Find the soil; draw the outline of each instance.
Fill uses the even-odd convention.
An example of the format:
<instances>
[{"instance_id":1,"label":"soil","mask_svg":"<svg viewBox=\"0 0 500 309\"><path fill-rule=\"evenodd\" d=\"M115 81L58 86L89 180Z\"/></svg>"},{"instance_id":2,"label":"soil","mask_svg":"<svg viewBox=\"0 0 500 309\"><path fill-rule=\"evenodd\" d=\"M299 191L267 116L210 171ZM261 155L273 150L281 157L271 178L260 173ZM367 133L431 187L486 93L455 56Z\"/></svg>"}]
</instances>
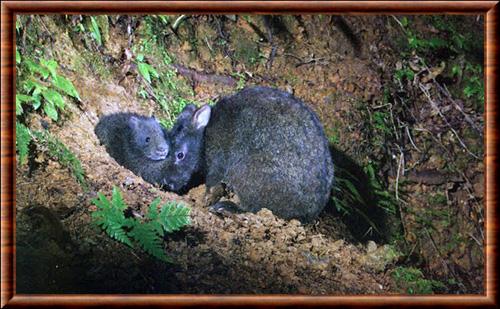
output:
<instances>
[{"instance_id":1,"label":"soil","mask_svg":"<svg viewBox=\"0 0 500 309\"><path fill-rule=\"evenodd\" d=\"M193 90L186 99L204 103L235 92L242 75L248 85L267 85L289 91L312 107L319 116L328 135L335 133L335 148L342 153L333 157L335 164L348 161L360 171L369 162L378 162L377 174L392 191L399 185L399 209L382 223L390 235L374 235L362 224L329 205L315 222L307 224L278 218L268 210L224 216L212 213L204 205L205 186L201 185L180 196L153 186L115 162L95 136L94 129L100 116L118 111L129 111L161 117L166 114L153 98L143 99L138 94L144 83L125 56L131 41L138 40L144 17L109 17L109 35L103 34L104 46L97 48L72 30L60 16L36 17L45 25L38 30L50 38L43 45L45 54L57 60L64 75L72 81L82 100L68 104L59 123L39 113L31 113L25 122L33 130L46 128L75 154L82 164L89 189L83 189L70 172L41 149L37 149L29 164L18 164L16 168L16 289L18 293L119 293L296 294L329 295L408 293L394 277L396 267L413 267L421 269L425 277L445 283L435 293L484 293L484 253L483 216L484 162L470 157L442 118L433 111L426 97L416 90L408 99L414 122L409 125L414 138L406 141L404 154L406 173L400 171L400 152L372 145L376 139L363 124L384 102L385 92L400 61L397 39L403 36L398 25L388 16L349 16L342 19L309 15L288 17L269 22L261 16L238 17L189 16L175 32L169 30L165 40L178 72L177 78ZM118 186L128 206L141 214L157 196L163 201L175 200L191 206L191 225L165 237L165 251L174 263L165 263L110 238L92 222L91 215L95 208L91 200L100 192L110 197L113 186ZM466 124L454 101L442 100L452 127L465 142L484 153L483 136L474 132L464 138ZM466 105L462 109L482 131L482 112ZM481 34L482 20L470 15L464 20ZM426 34L437 30L415 17L415 27ZM127 34L127 25L132 25L132 34ZM151 56L150 63L162 61Z\"/></svg>"}]
</instances>

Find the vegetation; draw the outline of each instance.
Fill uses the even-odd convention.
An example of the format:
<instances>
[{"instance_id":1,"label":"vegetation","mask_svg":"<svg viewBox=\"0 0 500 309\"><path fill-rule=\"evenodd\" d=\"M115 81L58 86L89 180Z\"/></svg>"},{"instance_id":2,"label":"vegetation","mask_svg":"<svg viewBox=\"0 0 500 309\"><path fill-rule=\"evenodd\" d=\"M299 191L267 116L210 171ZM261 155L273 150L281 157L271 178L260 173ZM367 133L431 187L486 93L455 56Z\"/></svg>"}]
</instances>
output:
<instances>
[{"instance_id":1,"label":"vegetation","mask_svg":"<svg viewBox=\"0 0 500 309\"><path fill-rule=\"evenodd\" d=\"M155 199L150 205L147 214L142 220L135 217L125 217L124 212L127 207L118 188L114 186L111 200L108 200L102 193L98 193L98 197L91 201L98 207L96 211L92 213L92 217L95 223L99 226L111 237L133 248L135 241L142 249L156 258L165 262L171 262L170 258L166 256L163 247L163 237L165 233L170 233L178 230L184 226L190 224L190 208L174 202L169 202L161 205L159 210L160 198Z\"/></svg>"},{"instance_id":2,"label":"vegetation","mask_svg":"<svg viewBox=\"0 0 500 309\"><path fill-rule=\"evenodd\" d=\"M425 279L423 273L418 269L411 267L396 267L391 274L401 292L413 295L418 294L433 294L434 292L444 288L444 284L438 281Z\"/></svg>"},{"instance_id":3,"label":"vegetation","mask_svg":"<svg viewBox=\"0 0 500 309\"><path fill-rule=\"evenodd\" d=\"M18 50L16 59L19 81L17 86L16 101L16 115L21 116L24 111L23 106L31 108L36 111L41 108L47 116L49 116L52 120L57 121L59 117L59 112L63 111L66 104L65 96L74 98L80 100L79 95L72 83L67 79L59 74L57 69L60 65L53 59L47 60L43 59L37 60L33 60L26 57L22 58Z\"/></svg>"},{"instance_id":4,"label":"vegetation","mask_svg":"<svg viewBox=\"0 0 500 309\"><path fill-rule=\"evenodd\" d=\"M375 231L379 236L385 236L386 231L382 230L380 224L375 217L380 216L376 214L380 210L386 215L395 216L398 205L393 193L386 189L379 178L375 173L374 164L370 162L365 167L361 178L357 177L346 169L337 165L335 180L332 197L332 201L338 212L345 216L358 216L370 229L364 233L366 235L371 230Z\"/></svg>"},{"instance_id":5,"label":"vegetation","mask_svg":"<svg viewBox=\"0 0 500 309\"><path fill-rule=\"evenodd\" d=\"M60 115L71 100L80 101L80 96L71 81L61 75L57 61L53 59L45 59L36 53L32 55L22 55L18 48L16 48L16 70L17 74L16 85L16 148L19 155L19 164L24 164L29 154L29 144L35 142L37 150L45 151L54 159L58 161L63 167L68 168L81 186L85 189L87 188L84 173L80 162L72 152L61 142L46 131L32 131L25 123L28 113L41 112L56 122L60 119ZM15 26L18 32L24 26L19 18Z\"/></svg>"},{"instance_id":6,"label":"vegetation","mask_svg":"<svg viewBox=\"0 0 500 309\"><path fill-rule=\"evenodd\" d=\"M407 62L411 56L416 54L421 55L425 65L431 65L437 60L434 54L443 55L472 55L458 62L451 59L451 76L458 77L461 81L456 89L462 89L462 93L458 95L473 101L476 107L481 108L484 106L484 83L482 63L477 63L477 59L470 59L477 52L476 47L483 44L477 44L478 39L481 40L484 38L477 38L470 32L461 30L460 19L449 19L444 16L431 16L427 18L429 23L446 35L449 39L444 39L437 36L430 36L424 37L412 29L411 21L406 16L398 20L406 35L407 44L402 44L402 56ZM406 76L409 80L413 80L414 72L407 66L396 70L395 74L396 80Z\"/></svg>"},{"instance_id":7,"label":"vegetation","mask_svg":"<svg viewBox=\"0 0 500 309\"><path fill-rule=\"evenodd\" d=\"M167 28L170 23L168 16L159 15L146 17L143 26L140 30L141 34L141 39L132 49L133 54L136 55L135 60L139 73L143 79L142 89L138 92L141 97L152 99L160 105L166 116L159 119L161 124L168 128L172 126L177 116L189 102L186 97L193 95L192 90L178 77L175 69L172 65L174 59L168 52L163 39L165 34L154 31L155 27ZM154 59L162 59L162 62L155 62Z\"/></svg>"},{"instance_id":8,"label":"vegetation","mask_svg":"<svg viewBox=\"0 0 500 309\"><path fill-rule=\"evenodd\" d=\"M63 143L46 131L33 131L32 134L35 138L38 147L42 149L46 149L47 153L54 159L59 162L62 166L69 169L78 182L84 189L88 188L85 178L84 172L80 162L76 157Z\"/></svg>"},{"instance_id":9,"label":"vegetation","mask_svg":"<svg viewBox=\"0 0 500 309\"><path fill-rule=\"evenodd\" d=\"M23 124L17 121L16 122L16 148L19 155L19 159L18 163L22 164L23 163L24 163L26 158L27 158L29 150L29 144L31 141L31 133L29 129Z\"/></svg>"},{"instance_id":10,"label":"vegetation","mask_svg":"<svg viewBox=\"0 0 500 309\"><path fill-rule=\"evenodd\" d=\"M96 41L99 46L103 45L102 44L102 39L98 24L96 20L96 17L92 16L90 16L91 24L91 32L93 37Z\"/></svg>"}]
</instances>

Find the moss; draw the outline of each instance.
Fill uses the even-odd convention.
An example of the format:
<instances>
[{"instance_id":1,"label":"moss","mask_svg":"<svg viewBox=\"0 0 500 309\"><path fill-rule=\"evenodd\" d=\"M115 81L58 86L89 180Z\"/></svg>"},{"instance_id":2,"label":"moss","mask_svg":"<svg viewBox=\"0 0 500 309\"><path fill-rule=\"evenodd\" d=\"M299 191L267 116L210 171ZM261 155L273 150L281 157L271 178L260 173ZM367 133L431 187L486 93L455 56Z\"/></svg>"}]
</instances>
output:
<instances>
[{"instance_id":1,"label":"moss","mask_svg":"<svg viewBox=\"0 0 500 309\"><path fill-rule=\"evenodd\" d=\"M339 144L340 140L340 132L339 127L335 126L331 127L326 128L326 134L329 141L331 143L335 145Z\"/></svg>"},{"instance_id":2,"label":"moss","mask_svg":"<svg viewBox=\"0 0 500 309\"><path fill-rule=\"evenodd\" d=\"M149 18L136 30L137 40L132 49L133 53L142 57L136 59L136 63L144 63L156 73L151 76L150 85L154 93L155 97L151 99L158 103L163 113L160 114L160 123L167 128L171 127L176 117L188 103L192 103L189 98L193 98L193 91L184 78L178 76L171 64L176 61L168 51L162 35L156 35L153 30L156 20ZM149 98L149 94L144 91L140 91L137 93L145 99Z\"/></svg>"},{"instance_id":3,"label":"moss","mask_svg":"<svg viewBox=\"0 0 500 309\"><path fill-rule=\"evenodd\" d=\"M244 33L237 31L233 31L232 36L232 41L235 48L234 55L234 59L238 61L242 62L248 66L253 66L258 63L260 58L260 54L258 45L256 41L252 40L253 36L247 34L249 33Z\"/></svg>"},{"instance_id":4,"label":"moss","mask_svg":"<svg viewBox=\"0 0 500 309\"><path fill-rule=\"evenodd\" d=\"M108 16L106 15L99 15L95 17L100 30L102 38L104 44L109 41L109 27Z\"/></svg>"},{"instance_id":5,"label":"moss","mask_svg":"<svg viewBox=\"0 0 500 309\"><path fill-rule=\"evenodd\" d=\"M82 74L87 75L84 72L97 75L101 79L109 79L113 76L113 72L108 68L101 55L84 49L79 54L74 57L73 61L73 66L75 70L78 74Z\"/></svg>"},{"instance_id":6,"label":"moss","mask_svg":"<svg viewBox=\"0 0 500 309\"><path fill-rule=\"evenodd\" d=\"M441 193L435 193L437 194L430 195L428 198L428 200L429 204L434 205L446 205L447 201L447 199L445 195Z\"/></svg>"},{"instance_id":7,"label":"moss","mask_svg":"<svg viewBox=\"0 0 500 309\"><path fill-rule=\"evenodd\" d=\"M444 284L438 281L425 279L423 273L419 269L411 267L397 267L391 274L394 279L396 283L397 287L401 292L411 294L433 294L437 290L443 289L445 288Z\"/></svg>"}]
</instances>

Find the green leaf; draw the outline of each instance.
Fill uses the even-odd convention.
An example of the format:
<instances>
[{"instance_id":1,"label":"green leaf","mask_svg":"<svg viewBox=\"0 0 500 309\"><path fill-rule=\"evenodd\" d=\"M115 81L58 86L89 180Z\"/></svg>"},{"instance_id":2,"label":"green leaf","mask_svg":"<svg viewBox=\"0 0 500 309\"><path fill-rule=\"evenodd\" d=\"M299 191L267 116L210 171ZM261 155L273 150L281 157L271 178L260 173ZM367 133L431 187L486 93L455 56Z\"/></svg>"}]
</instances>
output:
<instances>
[{"instance_id":1,"label":"green leaf","mask_svg":"<svg viewBox=\"0 0 500 309\"><path fill-rule=\"evenodd\" d=\"M170 202L162 206L160 214L160 222L163 226L164 230L169 233L178 230L182 227L186 225L190 224L190 218L189 214L190 212L190 208L182 205L183 204L178 204Z\"/></svg>"},{"instance_id":2,"label":"green leaf","mask_svg":"<svg viewBox=\"0 0 500 309\"><path fill-rule=\"evenodd\" d=\"M22 88L25 92L29 93L35 88L37 83L31 80L27 80L26 82L22 83Z\"/></svg>"},{"instance_id":3,"label":"green leaf","mask_svg":"<svg viewBox=\"0 0 500 309\"><path fill-rule=\"evenodd\" d=\"M37 73L41 75L43 79L47 79L50 74L49 70L32 61L33 60L26 60L25 62L27 66L28 70L34 73Z\"/></svg>"},{"instance_id":4,"label":"green leaf","mask_svg":"<svg viewBox=\"0 0 500 309\"><path fill-rule=\"evenodd\" d=\"M455 64L452 68L452 74L453 76L457 76L461 73L460 66L456 65Z\"/></svg>"},{"instance_id":5,"label":"green leaf","mask_svg":"<svg viewBox=\"0 0 500 309\"><path fill-rule=\"evenodd\" d=\"M46 60L42 59L40 62L50 73L50 74L54 79L57 75L56 70L58 66L57 62L54 60Z\"/></svg>"},{"instance_id":6,"label":"green leaf","mask_svg":"<svg viewBox=\"0 0 500 309\"><path fill-rule=\"evenodd\" d=\"M33 98L33 102L32 105L35 110L39 110L38 109L41 105L41 100L40 95L38 95L31 97Z\"/></svg>"},{"instance_id":7,"label":"green leaf","mask_svg":"<svg viewBox=\"0 0 500 309\"><path fill-rule=\"evenodd\" d=\"M16 94L16 100L18 100L23 103L26 102L28 102L32 100L33 98L31 96L20 94Z\"/></svg>"},{"instance_id":8,"label":"green leaf","mask_svg":"<svg viewBox=\"0 0 500 309\"><path fill-rule=\"evenodd\" d=\"M363 202L364 200L357 189L349 180L345 179L338 179L339 185L341 185L342 184L346 190L342 190L345 192L348 190L357 201Z\"/></svg>"},{"instance_id":9,"label":"green leaf","mask_svg":"<svg viewBox=\"0 0 500 309\"><path fill-rule=\"evenodd\" d=\"M171 261L167 257L164 251L162 239L156 234L156 229L152 227L150 223L145 223L136 225L128 234L137 241L146 252L159 259L166 262Z\"/></svg>"},{"instance_id":10,"label":"green leaf","mask_svg":"<svg viewBox=\"0 0 500 309\"><path fill-rule=\"evenodd\" d=\"M16 121L16 148L18 152L19 156L19 163L22 164L27 156L29 149L29 144L32 138L31 137L30 131L26 126L21 123Z\"/></svg>"},{"instance_id":11,"label":"green leaf","mask_svg":"<svg viewBox=\"0 0 500 309\"><path fill-rule=\"evenodd\" d=\"M20 115L22 114L24 110L23 110L21 102L18 98L16 94L16 116Z\"/></svg>"},{"instance_id":12,"label":"green leaf","mask_svg":"<svg viewBox=\"0 0 500 309\"><path fill-rule=\"evenodd\" d=\"M138 243L144 251L160 260L171 263L171 259L164 253L163 235L165 231L173 231L190 222L189 213L190 209L182 205L171 202L163 206L160 212L157 210L161 200L157 198L150 204L146 218L142 221L136 218L125 218L123 212L127 206L124 202L118 187L113 187L113 191L111 201L108 201L105 196L101 193L92 201L97 207L96 211L92 213L93 222L100 226L109 235L113 238L132 246L131 239Z\"/></svg>"},{"instance_id":13,"label":"green leaf","mask_svg":"<svg viewBox=\"0 0 500 309\"><path fill-rule=\"evenodd\" d=\"M443 40L439 38L431 38L429 41L429 46L432 48L438 48L446 46L446 41Z\"/></svg>"},{"instance_id":14,"label":"green leaf","mask_svg":"<svg viewBox=\"0 0 500 309\"><path fill-rule=\"evenodd\" d=\"M17 48L16 49L16 64L19 64L21 61L21 56Z\"/></svg>"},{"instance_id":15,"label":"green leaf","mask_svg":"<svg viewBox=\"0 0 500 309\"><path fill-rule=\"evenodd\" d=\"M64 77L59 75L55 77L53 81L53 85L57 88L61 90L68 95L78 99L79 100L81 99L80 98L78 93L71 81L70 81Z\"/></svg>"},{"instance_id":16,"label":"green leaf","mask_svg":"<svg viewBox=\"0 0 500 309\"><path fill-rule=\"evenodd\" d=\"M150 75L149 70L149 65L145 63L139 62L138 65L138 69L141 75L150 83L151 83Z\"/></svg>"},{"instance_id":17,"label":"green leaf","mask_svg":"<svg viewBox=\"0 0 500 309\"><path fill-rule=\"evenodd\" d=\"M112 199L112 203L121 211L125 210L127 207L127 206L123 200L123 199L119 190L118 187L114 186L113 185Z\"/></svg>"},{"instance_id":18,"label":"green leaf","mask_svg":"<svg viewBox=\"0 0 500 309\"><path fill-rule=\"evenodd\" d=\"M375 174L374 167L370 164L368 164L365 168L365 172L367 173L370 178L375 178Z\"/></svg>"},{"instance_id":19,"label":"green leaf","mask_svg":"<svg viewBox=\"0 0 500 309\"><path fill-rule=\"evenodd\" d=\"M474 94L474 90L472 86L468 85L464 88L463 92L467 98L469 98L473 96Z\"/></svg>"},{"instance_id":20,"label":"green leaf","mask_svg":"<svg viewBox=\"0 0 500 309\"><path fill-rule=\"evenodd\" d=\"M126 220L124 217L123 212L119 208L120 206L114 203L110 203L107 199L103 194L99 192L97 197L91 201L97 206L98 210L92 213L92 217L95 223L103 228L108 235L113 238L128 245L128 246L133 247L133 245L123 227ZM113 189L113 201L121 200L120 194L117 188L115 186Z\"/></svg>"},{"instance_id":21,"label":"green leaf","mask_svg":"<svg viewBox=\"0 0 500 309\"><path fill-rule=\"evenodd\" d=\"M407 17L403 17L401 20L401 23L403 26L404 27L408 26L409 22Z\"/></svg>"},{"instance_id":22,"label":"green leaf","mask_svg":"<svg viewBox=\"0 0 500 309\"><path fill-rule=\"evenodd\" d=\"M156 78L159 78L159 73L152 67L154 66L149 65L149 71L151 74L152 75Z\"/></svg>"},{"instance_id":23,"label":"green leaf","mask_svg":"<svg viewBox=\"0 0 500 309\"><path fill-rule=\"evenodd\" d=\"M42 95L44 98L46 100L51 103L56 107L62 110L65 106L65 103L63 98L60 93L54 90L50 89L42 93Z\"/></svg>"},{"instance_id":24,"label":"green leaf","mask_svg":"<svg viewBox=\"0 0 500 309\"><path fill-rule=\"evenodd\" d=\"M22 103L28 102L32 101L32 97L30 96L25 95L21 94L16 94L16 115L21 115L23 112Z\"/></svg>"},{"instance_id":25,"label":"green leaf","mask_svg":"<svg viewBox=\"0 0 500 309\"><path fill-rule=\"evenodd\" d=\"M164 23L166 25L170 24L169 23L169 16L165 15L158 15L158 16L162 23Z\"/></svg>"},{"instance_id":26,"label":"green leaf","mask_svg":"<svg viewBox=\"0 0 500 309\"><path fill-rule=\"evenodd\" d=\"M92 199L92 202L96 205L98 209L102 210L109 209L110 207L109 201L106 198L100 191L97 195L97 198ZM94 215L97 217L98 214L99 213L95 212L91 214Z\"/></svg>"},{"instance_id":27,"label":"green leaf","mask_svg":"<svg viewBox=\"0 0 500 309\"><path fill-rule=\"evenodd\" d=\"M43 108L43 109L47 116L49 116L52 120L57 121L58 119L58 114L56 109L53 103L47 101L44 105Z\"/></svg>"},{"instance_id":28,"label":"green leaf","mask_svg":"<svg viewBox=\"0 0 500 309\"><path fill-rule=\"evenodd\" d=\"M94 16L92 16L90 17L91 21L92 29L92 34L94 38L97 42L99 46L102 45L102 40L101 35L99 29L99 27Z\"/></svg>"},{"instance_id":29,"label":"green leaf","mask_svg":"<svg viewBox=\"0 0 500 309\"><path fill-rule=\"evenodd\" d=\"M158 210L158 206L161 200L160 197L158 197L150 204L147 216L147 218L151 220L155 220L158 218L159 214Z\"/></svg>"}]
</instances>

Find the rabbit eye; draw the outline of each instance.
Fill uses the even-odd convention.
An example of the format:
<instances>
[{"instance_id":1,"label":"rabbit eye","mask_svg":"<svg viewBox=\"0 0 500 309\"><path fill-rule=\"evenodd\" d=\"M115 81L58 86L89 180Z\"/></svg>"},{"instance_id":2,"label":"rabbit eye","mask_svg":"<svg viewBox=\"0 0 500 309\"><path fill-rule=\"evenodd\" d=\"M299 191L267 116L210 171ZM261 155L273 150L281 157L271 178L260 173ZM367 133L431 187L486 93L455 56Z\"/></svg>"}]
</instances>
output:
<instances>
[{"instance_id":1,"label":"rabbit eye","mask_svg":"<svg viewBox=\"0 0 500 309\"><path fill-rule=\"evenodd\" d=\"M185 156L183 152L179 152L178 154L177 152L177 158L180 160L184 159Z\"/></svg>"},{"instance_id":2,"label":"rabbit eye","mask_svg":"<svg viewBox=\"0 0 500 309\"><path fill-rule=\"evenodd\" d=\"M174 129L173 130L175 133L176 134L182 131L183 130L183 126L184 125L180 124Z\"/></svg>"},{"instance_id":3,"label":"rabbit eye","mask_svg":"<svg viewBox=\"0 0 500 309\"><path fill-rule=\"evenodd\" d=\"M150 141L150 137L146 137L146 140L145 138L146 143L149 143Z\"/></svg>"}]
</instances>

